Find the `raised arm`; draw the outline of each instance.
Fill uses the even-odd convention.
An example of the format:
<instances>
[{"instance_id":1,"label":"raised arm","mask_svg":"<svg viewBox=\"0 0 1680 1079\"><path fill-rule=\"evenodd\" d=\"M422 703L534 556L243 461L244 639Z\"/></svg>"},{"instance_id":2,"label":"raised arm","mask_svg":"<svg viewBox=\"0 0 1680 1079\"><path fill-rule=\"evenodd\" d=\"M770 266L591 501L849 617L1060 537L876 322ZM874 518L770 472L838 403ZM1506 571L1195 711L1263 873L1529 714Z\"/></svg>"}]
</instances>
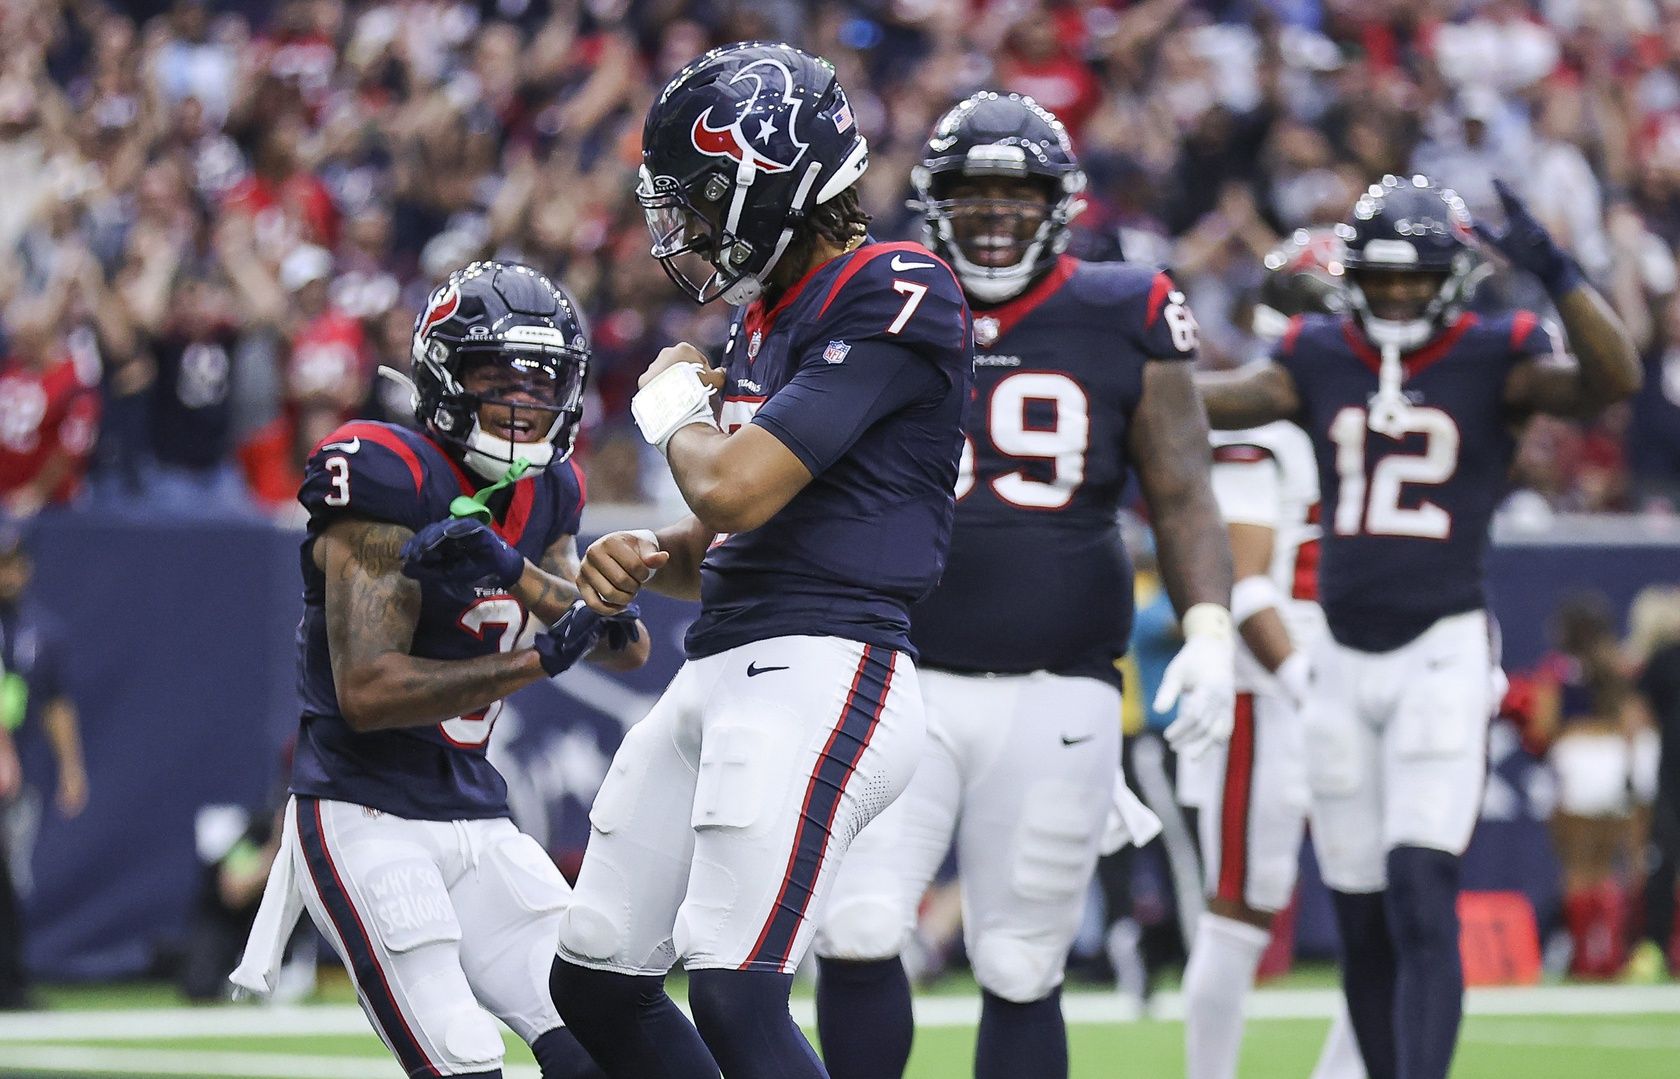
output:
<instances>
[{"instance_id":1,"label":"raised arm","mask_svg":"<svg viewBox=\"0 0 1680 1079\"><path fill-rule=\"evenodd\" d=\"M1573 356L1537 357L1514 366L1506 380L1505 399L1513 411L1523 414L1539 413L1588 419L1614 403L1636 394L1642 382L1642 366L1625 327L1596 288L1583 281L1555 300Z\"/></svg>"},{"instance_id":2,"label":"raised arm","mask_svg":"<svg viewBox=\"0 0 1680 1079\"><path fill-rule=\"evenodd\" d=\"M1624 325L1598 291L1585 280L1573 259L1564 252L1512 191L1501 180L1494 183L1507 217L1506 229L1496 232L1477 222L1475 231L1491 249L1538 279L1558 309L1573 357L1536 357L1513 367L1505 385L1505 401L1512 411L1522 416L1536 412L1586 418L1639 391L1643 373L1636 349Z\"/></svg>"}]
</instances>

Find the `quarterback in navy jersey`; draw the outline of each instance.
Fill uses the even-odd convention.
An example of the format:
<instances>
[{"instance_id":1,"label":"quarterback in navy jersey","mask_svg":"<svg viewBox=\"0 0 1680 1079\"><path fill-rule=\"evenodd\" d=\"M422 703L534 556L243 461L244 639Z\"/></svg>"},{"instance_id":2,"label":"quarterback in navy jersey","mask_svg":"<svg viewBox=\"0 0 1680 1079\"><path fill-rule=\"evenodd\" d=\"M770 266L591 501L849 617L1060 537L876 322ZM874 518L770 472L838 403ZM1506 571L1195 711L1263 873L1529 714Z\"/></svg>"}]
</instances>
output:
<instances>
[{"instance_id":1,"label":"quarterback in navy jersey","mask_svg":"<svg viewBox=\"0 0 1680 1079\"><path fill-rule=\"evenodd\" d=\"M793 971L808 947L839 861L855 833L902 791L923 750L923 718L907 609L938 581L948 544L972 357L968 308L950 268L920 245L869 243L854 187L869 153L831 64L781 43L746 43L711 51L677 73L648 113L638 194L662 265L700 303L720 297L742 307L721 369L687 343L665 349L643 375L631 409L644 437L664 454L692 516L658 532L609 534L589 547L579 581L584 597L601 613L619 612L643 585L702 602L686 641L687 661L652 711L627 734L593 806L590 843L562 927L551 984L560 1012L611 1077L820 1077L826 1073L786 1009ZM688 971L692 1025L664 994L663 977L679 958Z\"/></svg>"},{"instance_id":2,"label":"quarterback in navy jersey","mask_svg":"<svg viewBox=\"0 0 1680 1079\"><path fill-rule=\"evenodd\" d=\"M259 992L269 988L278 951L302 907L339 953L379 1034L411 1076L500 1076L499 1017L531 1045L546 1079L601 1075L563 1025L546 992L547 960L568 888L543 849L509 820L505 783L485 755L503 696L563 670L592 650L609 667L639 666L648 649L632 612L605 619L580 603L573 583L584 484L569 455L580 413L589 349L571 300L544 276L524 266L476 262L450 276L417 319L413 340L414 402L419 431L371 421L345 424L314 447L298 497L310 516L301 552L305 613L299 628L301 719L282 844L235 984Z\"/></svg>"},{"instance_id":3,"label":"quarterback in navy jersey","mask_svg":"<svg viewBox=\"0 0 1680 1079\"><path fill-rule=\"evenodd\" d=\"M1203 385L1213 423L1230 429L1293 418L1312 438L1324 508L1320 592L1329 630L1311 650L1312 684L1304 714L1314 841L1343 934L1346 1001L1372 1079L1442 1079L1450 1067L1463 1005L1457 917L1458 863L1477 818L1486 766L1486 727L1494 705L1482 569L1489 521L1506 488L1517 426L1536 412L1586 417L1637 391L1641 370L1625 331L1575 265L1507 188L1498 186L1509 224L1498 234L1472 223L1459 197L1422 177L1385 177L1358 200L1343 235L1349 314L1305 316L1291 325L1266 362ZM1474 237L1546 286L1575 356L1563 356L1536 315L1522 311L1479 317L1463 308L1484 267L1471 243Z\"/></svg>"},{"instance_id":4,"label":"quarterback in navy jersey","mask_svg":"<svg viewBox=\"0 0 1680 1079\"><path fill-rule=\"evenodd\" d=\"M975 1067L977 1079L1067 1076L1067 1047L1058 991L1119 785L1121 700L1117 669L1131 632L1132 575L1116 522L1129 465L1136 470L1158 534L1167 588L1184 617L1187 643L1168 678L1186 688L1169 740L1193 753L1219 740L1228 728L1232 697L1231 570L1209 482L1207 427L1188 367L1196 344L1194 319L1166 274L1125 263L1085 263L1063 253L1085 181L1061 122L1027 97L982 92L958 104L936 125L913 177L931 248L951 262L975 311L975 392L967 414L950 557L940 585L910 611L930 737L926 754L904 795L857 837L842 867L819 936L818 1020L827 1066L834 1079L890 1079L904 1074L913 1035L910 990L899 955L910 939L921 899L955 839L962 886L965 943L983 999ZM1140 828L1156 822L1120 784L1117 793Z\"/></svg>"}]
</instances>

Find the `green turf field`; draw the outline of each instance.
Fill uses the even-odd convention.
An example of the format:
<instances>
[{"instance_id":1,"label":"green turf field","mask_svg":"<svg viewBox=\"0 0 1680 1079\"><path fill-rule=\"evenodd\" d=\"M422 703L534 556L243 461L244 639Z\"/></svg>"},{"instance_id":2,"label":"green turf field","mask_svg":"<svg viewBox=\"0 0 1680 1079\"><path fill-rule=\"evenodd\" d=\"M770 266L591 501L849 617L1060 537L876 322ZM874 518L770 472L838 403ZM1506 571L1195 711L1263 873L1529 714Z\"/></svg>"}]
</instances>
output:
<instances>
[{"instance_id":1,"label":"green turf field","mask_svg":"<svg viewBox=\"0 0 1680 1079\"><path fill-rule=\"evenodd\" d=\"M149 987L59 992L50 995L51 1011L0 1017L0 1076L218 1077L222 1079L398 1079L398 1071L339 987L324 992L325 1003L289 1008L175 1006L169 994ZM1673 1079L1680 1074L1680 985L1638 989L1611 986L1492 991L1474 995L1454 1074L1457 1079L1574 1079L1597 1075L1622 1079ZM1119 999L1109 994L1085 991L1067 996L1075 1079L1165 1079L1182 1074L1182 1034L1176 994L1164 993L1156 1001L1157 1018L1126 1019ZM1272 989L1257 993L1240 1075L1245 1079L1307 1079L1326 1029L1334 997L1325 989ZM919 1030L910 1074L917 1079L957 1079L968 1075L978 1001L961 987L918 998ZM510 1036L507 1079L538 1079L530 1054ZM806 997L795 1001L796 1015L808 1020L811 1002Z\"/></svg>"}]
</instances>

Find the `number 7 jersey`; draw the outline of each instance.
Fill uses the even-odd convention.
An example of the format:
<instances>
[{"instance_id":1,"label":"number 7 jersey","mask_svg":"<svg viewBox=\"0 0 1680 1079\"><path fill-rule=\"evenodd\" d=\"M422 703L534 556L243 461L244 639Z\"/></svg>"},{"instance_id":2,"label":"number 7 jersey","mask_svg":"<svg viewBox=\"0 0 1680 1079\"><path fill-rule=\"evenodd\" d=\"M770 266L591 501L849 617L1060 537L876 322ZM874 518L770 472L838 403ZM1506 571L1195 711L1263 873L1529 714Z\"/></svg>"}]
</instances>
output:
<instances>
[{"instance_id":1,"label":"number 7 jersey","mask_svg":"<svg viewBox=\"0 0 1680 1079\"><path fill-rule=\"evenodd\" d=\"M1505 494L1516 440L1503 396L1508 374L1517 363L1553 352L1552 341L1534 313L1518 311L1491 317L1464 314L1432 341L1403 356L1405 410L1392 434L1371 430L1369 413L1382 358L1351 319L1312 315L1296 319L1274 350L1273 360L1290 372L1302 407L1297 420L1313 439L1324 509L1320 596L1332 635L1341 644L1368 652L1387 652L1408 643L1440 618L1484 607L1484 564L1490 518Z\"/></svg>"},{"instance_id":2,"label":"number 7 jersey","mask_svg":"<svg viewBox=\"0 0 1680 1079\"><path fill-rule=\"evenodd\" d=\"M1151 269L1123 263L1086 263L1064 255L1055 268L1012 302L975 311L975 393L968 406L950 556L940 586L912 611L912 636L926 666L951 670L1017 673L1041 670L1119 682L1114 663L1126 650L1132 619L1132 572L1116 525L1127 473L1127 442L1131 416L1142 396L1144 367L1151 360L1189 360L1195 349L1195 323L1169 278Z\"/></svg>"}]
</instances>

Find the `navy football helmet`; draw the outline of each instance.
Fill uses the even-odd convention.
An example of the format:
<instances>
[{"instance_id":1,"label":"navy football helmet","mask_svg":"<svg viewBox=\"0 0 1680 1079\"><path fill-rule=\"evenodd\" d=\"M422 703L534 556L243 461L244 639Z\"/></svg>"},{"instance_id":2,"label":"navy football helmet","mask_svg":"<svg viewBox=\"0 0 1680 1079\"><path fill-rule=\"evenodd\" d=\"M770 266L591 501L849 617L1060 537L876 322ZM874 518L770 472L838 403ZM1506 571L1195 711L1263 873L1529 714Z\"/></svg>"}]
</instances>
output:
<instances>
[{"instance_id":1,"label":"navy football helmet","mask_svg":"<svg viewBox=\"0 0 1680 1079\"><path fill-rule=\"evenodd\" d=\"M1265 272L1254 307L1252 318L1253 333L1268 341L1282 338L1292 317L1309 313L1339 314L1347 311L1348 303L1345 287L1344 241L1332 228L1307 229L1296 229L1290 238L1265 256L1263 263Z\"/></svg>"},{"instance_id":2,"label":"navy football helmet","mask_svg":"<svg viewBox=\"0 0 1680 1079\"><path fill-rule=\"evenodd\" d=\"M1085 206L1080 196L1087 183L1062 122L1028 96L985 91L975 94L953 107L939 120L911 177L917 198L910 205L923 214L925 243L950 263L967 292L978 301L997 304L1023 292L1035 278L1053 266L1070 241L1069 224ZM1048 204L1031 199L952 197L954 187L963 180L989 177L1020 180L1041 185Z\"/></svg>"},{"instance_id":3,"label":"navy football helmet","mask_svg":"<svg viewBox=\"0 0 1680 1079\"><path fill-rule=\"evenodd\" d=\"M415 323L411 347L414 414L420 425L460 451L466 464L486 479L499 480L516 459L524 458L536 471L571 454L582 415L584 385L590 356L587 337L573 300L542 273L523 265L482 260L456 271L432 293ZM508 407L507 427L500 432L483 429L479 414L484 403ZM522 441L516 437L538 429L547 433L536 441ZM471 393L464 384L472 374L484 388Z\"/></svg>"},{"instance_id":4,"label":"navy football helmet","mask_svg":"<svg viewBox=\"0 0 1680 1079\"><path fill-rule=\"evenodd\" d=\"M1419 346L1456 318L1489 268L1481 263L1473 247L1470 216L1460 196L1419 174L1404 178L1387 174L1358 198L1349 221L1335 228L1344 243L1349 307L1374 343L1408 349ZM1367 270L1435 275L1441 282L1430 299L1404 318L1381 317L1373 311L1359 279Z\"/></svg>"},{"instance_id":5,"label":"navy football helmet","mask_svg":"<svg viewBox=\"0 0 1680 1079\"><path fill-rule=\"evenodd\" d=\"M688 65L667 84L647 115L643 135L643 160L636 192L654 240L652 252L675 283L701 304L721 296L737 306L757 297L810 209L833 198L856 182L868 165L868 147L855 122L849 102L830 63L781 42L747 42L714 49Z\"/></svg>"}]
</instances>

